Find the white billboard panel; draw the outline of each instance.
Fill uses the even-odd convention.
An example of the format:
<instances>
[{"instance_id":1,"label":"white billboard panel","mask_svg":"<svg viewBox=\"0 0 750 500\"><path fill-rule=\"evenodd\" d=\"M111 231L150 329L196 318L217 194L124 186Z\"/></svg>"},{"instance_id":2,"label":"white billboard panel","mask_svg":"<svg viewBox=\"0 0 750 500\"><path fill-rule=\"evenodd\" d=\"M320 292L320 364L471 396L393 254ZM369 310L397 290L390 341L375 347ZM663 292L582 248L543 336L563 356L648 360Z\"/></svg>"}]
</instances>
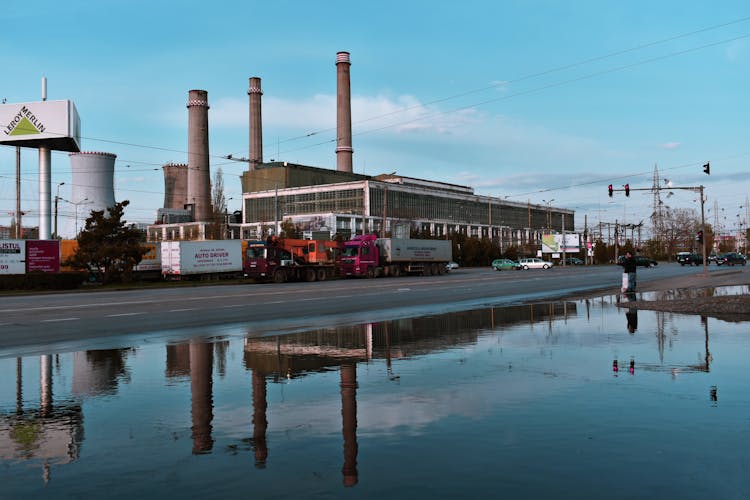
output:
<instances>
[{"instance_id":1,"label":"white billboard panel","mask_svg":"<svg viewBox=\"0 0 750 500\"><path fill-rule=\"evenodd\" d=\"M25 259L26 247L26 240L0 240L0 274L25 274L26 270L26 263Z\"/></svg>"},{"instance_id":2,"label":"white billboard panel","mask_svg":"<svg viewBox=\"0 0 750 500\"><path fill-rule=\"evenodd\" d=\"M580 250L580 235L576 233L566 233L563 240L563 234L546 234L542 236L542 253L559 253L563 252L570 253L578 253Z\"/></svg>"},{"instance_id":3,"label":"white billboard panel","mask_svg":"<svg viewBox=\"0 0 750 500\"><path fill-rule=\"evenodd\" d=\"M81 129L80 120L74 103L69 100L59 100L57 101L43 101L27 103L12 103L0 104L0 144L5 144L24 147L47 147L51 149L74 152L80 151L80 137Z\"/></svg>"}]
</instances>

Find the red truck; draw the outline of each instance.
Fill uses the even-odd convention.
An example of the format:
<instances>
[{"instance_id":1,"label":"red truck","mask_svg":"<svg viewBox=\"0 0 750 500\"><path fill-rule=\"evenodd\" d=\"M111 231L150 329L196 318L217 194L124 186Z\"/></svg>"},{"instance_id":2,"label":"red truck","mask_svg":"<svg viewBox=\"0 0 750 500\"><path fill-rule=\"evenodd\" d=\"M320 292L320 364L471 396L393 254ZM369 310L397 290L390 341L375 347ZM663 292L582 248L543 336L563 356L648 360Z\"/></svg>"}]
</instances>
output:
<instances>
[{"instance_id":1,"label":"red truck","mask_svg":"<svg viewBox=\"0 0 750 500\"><path fill-rule=\"evenodd\" d=\"M399 276L405 274L438 275L446 272L446 267L452 256L452 245L450 241L442 240L379 238L373 234L358 235L345 242L341 262L341 275L347 277L358 277Z\"/></svg>"},{"instance_id":2,"label":"red truck","mask_svg":"<svg viewBox=\"0 0 750 500\"><path fill-rule=\"evenodd\" d=\"M306 240L294 239L274 239L267 242L258 242L248 244L244 266L246 277L261 280L269 280L279 284L288 281L321 281L337 276L337 260L341 251L341 244L335 241Z\"/></svg>"}]
</instances>

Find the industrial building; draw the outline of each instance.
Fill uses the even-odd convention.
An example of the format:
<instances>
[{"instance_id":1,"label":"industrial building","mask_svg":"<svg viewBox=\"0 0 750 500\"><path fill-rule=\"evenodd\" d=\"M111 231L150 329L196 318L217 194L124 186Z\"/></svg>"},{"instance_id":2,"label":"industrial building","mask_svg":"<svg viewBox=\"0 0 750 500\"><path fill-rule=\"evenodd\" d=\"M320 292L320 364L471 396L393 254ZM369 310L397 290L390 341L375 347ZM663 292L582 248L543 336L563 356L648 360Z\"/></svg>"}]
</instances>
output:
<instances>
[{"instance_id":1,"label":"industrial building","mask_svg":"<svg viewBox=\"0 0 750 500\"><path fill-rule=\"evenodd\" d=\"M363 233L393 234L395 228L409 226L412 231L443 238L455 233L494 239L501 248L512 245L540 244L543 233L573 233L575 225L574 211L475 194L471 187L409 177L393 173L370 176L353 173L352 164L353 153L351 123L350 58L348 52L338 52L336 58L337 84L337 111L336 170L283 162L264 162L262 149L261 82L259 77L249 78L249 155L247 159L230 158L248 163L248 169L241 177L243 195L241 217L227 217L227 238L260 239L279 233L282 221L291 221L309 237L344 238ZM210 200L206 190L210 183L208 168L208 107L206 91L190 91L189 165L164 165L165 201L156 224L147 228L150 241L206 238L207 214ZM200 197L195 187L200 186Z\"/></svg>"}]
</instances>

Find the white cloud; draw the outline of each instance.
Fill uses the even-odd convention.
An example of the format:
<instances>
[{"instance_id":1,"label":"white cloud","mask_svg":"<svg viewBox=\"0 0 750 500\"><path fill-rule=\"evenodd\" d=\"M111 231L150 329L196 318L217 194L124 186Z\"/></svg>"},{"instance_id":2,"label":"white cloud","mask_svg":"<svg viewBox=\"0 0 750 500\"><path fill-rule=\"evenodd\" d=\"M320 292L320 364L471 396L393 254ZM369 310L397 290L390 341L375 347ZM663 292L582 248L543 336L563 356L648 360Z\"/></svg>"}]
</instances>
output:
<instances>
[{"instance_id":1,"label":"white cloud","mask_svg":"<svg viewBox=\"0 0 750 500\"><path fill-rule=\"evenodd\" d=\"M660 145L661 148L669 150L673 150L676 149L681 146L681 143L676 141L670 141L672 142L667 142Z\"/></svg>"}]
</instances>

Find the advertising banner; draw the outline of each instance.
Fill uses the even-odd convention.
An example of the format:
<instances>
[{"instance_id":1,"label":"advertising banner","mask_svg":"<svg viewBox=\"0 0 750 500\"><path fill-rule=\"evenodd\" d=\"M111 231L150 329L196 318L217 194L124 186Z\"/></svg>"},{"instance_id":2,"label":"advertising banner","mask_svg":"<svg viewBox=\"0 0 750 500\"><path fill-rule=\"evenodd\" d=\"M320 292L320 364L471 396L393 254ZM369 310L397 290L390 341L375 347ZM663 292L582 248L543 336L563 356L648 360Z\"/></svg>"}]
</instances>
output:
<instances>
[{"instance_id":1,"label":"advertising banner","mask_svg":"<svg viewBox=\"0 0 750 500\"><path fill-rule=\"evenodd\" d=\"M564 252L569 253L578 253L580 249L580 235L576 233L566 233L563 240L563 234L546 234L542 236L542 253L560 253Z\"/></svg>"},{"instance_id":2,"label":"advertising banner","mask_svg":"<svg viewBox=\"0 0 750 500\"><path fill-rule=\"evenodd\" d=\"M42 272L55 273L60 272L60 240L30 240L26 242L26 249L25 253L26 259L26 272Z\"/></svg>"},{"instance_id":3,"label":"advertising banner","mask_svg":"<svg viewBox=\"0 0 750 500\"><path fill-rule=\"evenodd\" d=\"M0 274L25 274L25 256L26 240L0 240Z\"/></svg>"},{"instance_id":4,"label":"advertising banner","mask_svg":"<svg viewBox=\"0 0 750 500\"><path fill-rule=\"evenodd\" d=\"M80 151L80 120L74 103L69 100L59 100L57 101L44 101L24 103L14 103L0 104L0 144L6 144L24 147L46 147L56 150L76 152Z\"/></svg>"}]
</instances>

